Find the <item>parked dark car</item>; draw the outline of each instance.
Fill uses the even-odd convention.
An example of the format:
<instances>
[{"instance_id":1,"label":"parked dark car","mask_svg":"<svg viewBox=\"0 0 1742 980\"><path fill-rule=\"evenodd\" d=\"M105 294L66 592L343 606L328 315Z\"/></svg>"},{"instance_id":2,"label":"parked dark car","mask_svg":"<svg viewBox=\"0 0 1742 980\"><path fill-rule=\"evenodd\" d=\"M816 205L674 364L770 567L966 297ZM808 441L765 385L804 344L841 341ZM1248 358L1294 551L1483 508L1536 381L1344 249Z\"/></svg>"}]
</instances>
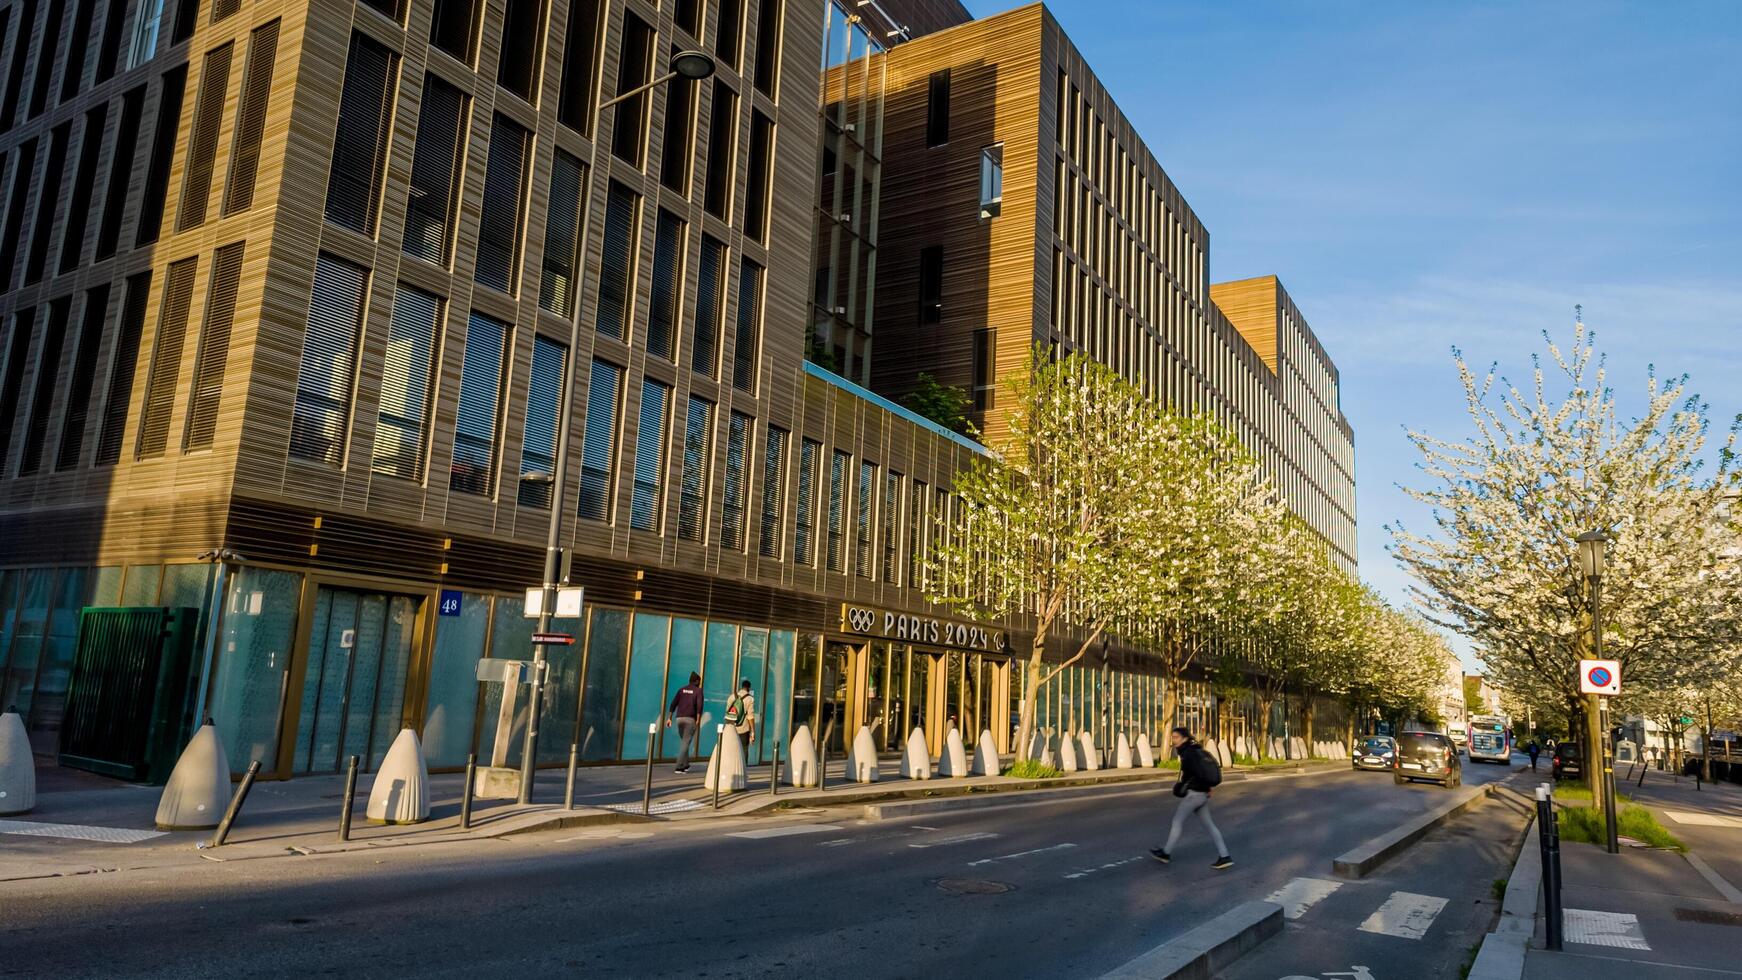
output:
<instances>
[{"instance_id":1,"label":"parked dark car","mask_svg":"<svg viewBox=\"0 0 1742 980\"><path fill-rule=\"evenodd\" d=\"M1557 744L1553 751L1552 760L1552 768L1553 778L1558 781L1564 778L1583 779L1582 751L1580 743L1569 741Z\"/></svg>"},{"instance_id":2,"label":"parked dark car","mask_svg":"<svg viewBox=\"0 0 1742 980\"><path fill-rule=\"evenodd\" d=\"M1403 732L1396 739L1397 746L1393 759L1394 782L1400 786L1407 781L1422 780L1436 782L1449 789L1461 786L1461 762L1455 746L1445 735L1431 732Z\"/></svg>"},{"instance_id":3,"label":"parked dark car","mask_svg":"<svg viewBox=\"0 0 1742 980\"><path fill-rule=\"evenodd\" d=\"M1358 770L1389 771L1392 767L1396 749L1396 742L1391 736L1367 736L1358 742L1352 752L1352 768Z\"/></svg>"}]
</instances>

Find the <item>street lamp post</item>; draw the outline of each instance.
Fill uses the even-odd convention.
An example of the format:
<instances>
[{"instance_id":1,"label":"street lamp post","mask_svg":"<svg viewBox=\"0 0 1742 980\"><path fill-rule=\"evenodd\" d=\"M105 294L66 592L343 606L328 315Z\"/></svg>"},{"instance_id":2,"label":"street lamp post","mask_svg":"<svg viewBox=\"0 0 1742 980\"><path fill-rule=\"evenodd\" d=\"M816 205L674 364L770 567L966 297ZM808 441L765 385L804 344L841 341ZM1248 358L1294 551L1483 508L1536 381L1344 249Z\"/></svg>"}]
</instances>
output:
<instances>
[{"instance_id":1,"label":"street lamp post","mask_svg":"<svg viewBox=\"0 0 1742 980\"><path fill-rule=\"evenodd\" d=\"M549 502L550 514L547 537L538 633L549 633L556 607L562 563L562 540L564 496L569 453L575 353L580 343L581 319L580 291L577 287L571 315L566 376L559 401L556 449ZM545 644L535 642L529 690L528 719L524 742L517 802L531 803L545 670ZM713 56L698 50L685 50L673 54L668 72L600 103L594 111L595 120L607 110L675 79L698 80L711 76L717 67ZM594 184L604 161L596 142L582 202L583 214L589 213ZM576 286L583 280L585 248L578 250L574 278Z\"/></svg>"},{"instance_id":2,"label":"street lamp post","mask_svg":"<svg viewBox=\"0 0 1742 980\"><path fill-rule=\"evenodd\" d=\"M1606 709L1601 695L1589 693L1586 697L1587 758L1597 781L1592 786L1594 797L1600 790L1606 825L1606 849L1611 854L1619 852L1616 807L1614 793L1613 767L1607 730ZM1595 530L1577 536L1581 574L1589 584L1592 627L1592 659L1603 659L1603 636L1601 610L1601 585L1606 563L1606 550L1610 537L1605 531Z\"/></svg>"}]
</instances>

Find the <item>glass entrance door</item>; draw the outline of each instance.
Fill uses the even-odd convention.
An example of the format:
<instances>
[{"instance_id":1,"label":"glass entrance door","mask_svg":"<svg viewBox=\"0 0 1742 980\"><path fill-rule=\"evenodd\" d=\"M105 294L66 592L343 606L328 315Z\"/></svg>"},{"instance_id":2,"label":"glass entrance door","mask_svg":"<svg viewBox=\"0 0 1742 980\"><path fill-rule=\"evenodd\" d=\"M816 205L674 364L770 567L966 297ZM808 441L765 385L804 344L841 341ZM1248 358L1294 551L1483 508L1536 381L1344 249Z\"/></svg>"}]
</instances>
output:
<instances>
[{"instance_id":1,"label":"glass entrance door","mask_svg":"<svg viewBox=\"0 0 1742 980\"><path fill-rule=\"evenodd\" d=\"M831 754L846 753L862 724L866 724L868 657L867 644L853 644L830 640L824 643L819 690L821 699L818 726L818 740L826 743Z\"/></svg>"},{"instance_id":2,"label":"glass entrance door","mask_svg":"<svg viewBox=\"0 0 1742 980\"><path fill-rule=\"evenodd\" d=\"M378 766L401 728L407 672L410 664L420 598L323 586L317 591L299 716L293 770L297 773L341 772L349 755L360 755L363 767L372 771Z\"/></svg>"}]
</instances>

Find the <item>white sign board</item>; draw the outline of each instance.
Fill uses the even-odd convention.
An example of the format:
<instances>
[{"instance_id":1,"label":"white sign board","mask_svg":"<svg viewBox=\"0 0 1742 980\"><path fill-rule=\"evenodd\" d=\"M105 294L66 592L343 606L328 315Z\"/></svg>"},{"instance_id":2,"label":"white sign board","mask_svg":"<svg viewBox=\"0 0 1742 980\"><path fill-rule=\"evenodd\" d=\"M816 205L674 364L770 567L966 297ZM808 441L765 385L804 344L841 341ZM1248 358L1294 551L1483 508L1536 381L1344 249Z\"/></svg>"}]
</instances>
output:
<instances>
[{"instance_id":1,"label":"white sign board","mask_svg":"<svg viewBox=\"0 0 1742 980\"><path fill-rule=\"evenodd\" d=\"M1621 673L1618 661L1612 660L1588 660L1581 660L1579 665L1581 693L1608 696L1619 695L1621 688Z\"/></svg>"},{"instance_id":2,"label":"white sign board","mask_svg":"<svg viewBox=\"0 0 1742 980\"><path fill-rule=\"evenodd\" d=\"M583 604L583 588L565 586L557 589L557 596L554 613L555 618L579 618ZM539 618L543 612L544 589L540 587L526 589L523 607L524 618Z\"/></svg>"}]
</instances>

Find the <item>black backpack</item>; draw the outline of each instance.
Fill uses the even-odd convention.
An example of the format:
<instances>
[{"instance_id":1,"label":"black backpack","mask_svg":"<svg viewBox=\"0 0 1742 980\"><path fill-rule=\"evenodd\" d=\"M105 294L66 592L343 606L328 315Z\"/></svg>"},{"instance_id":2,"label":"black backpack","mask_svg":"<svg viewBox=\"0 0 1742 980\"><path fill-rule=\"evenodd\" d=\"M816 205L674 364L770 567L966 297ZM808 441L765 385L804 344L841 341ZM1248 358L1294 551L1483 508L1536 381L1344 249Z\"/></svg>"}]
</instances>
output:
<instances>
[{"instance_id":1,"label":"black backpack","mask_svg":"<svg viewBox=\"0 0 1742 980\"><path fill-rule=\"evenodd\" d=\"M1197 775L1200 781L1212 788L1218 786L1222 781L1222 771L1219 761L1215 755L1201 745L1197 745L1198 770Z\"/></svg>"}]
</instances>

